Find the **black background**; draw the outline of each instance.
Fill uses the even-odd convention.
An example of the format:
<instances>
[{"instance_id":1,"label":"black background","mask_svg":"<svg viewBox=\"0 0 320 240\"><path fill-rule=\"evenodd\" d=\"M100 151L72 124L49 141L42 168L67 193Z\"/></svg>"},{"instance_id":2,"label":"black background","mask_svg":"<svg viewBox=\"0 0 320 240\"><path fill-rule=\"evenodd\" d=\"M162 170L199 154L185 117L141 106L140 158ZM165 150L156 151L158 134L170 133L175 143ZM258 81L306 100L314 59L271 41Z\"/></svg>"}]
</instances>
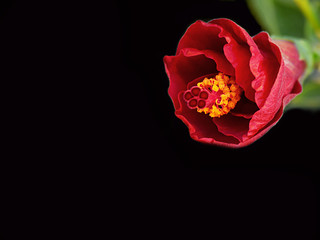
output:
<instances>
[{"instance_id":1,"label":"black background","mask_svg":"<svg viewBox=\"0 0 320 240\"><path fill-rule=\"evenodd\" d=\"M187 128L174 114L174 109L167 92L169 82L164 70L163 55L174 55L179 40L189 25L198 19L207 20L222 17L230 18L243 27L253 36L261 30L250 13L244 1L108 1L103 3L44 1L3 1L1 7L0 30L0 54L5 106L9 105L8 124L9 134L5 141L11 151L7 160L16 177L6 178L6 183L14 184L18 197L13 197L14 203L22 212L31 207L23 202L41 194L41 201L35 201L33 212L40 206L42 210L39 219L54 216L61 222L66 222L62 229L68 229L75 218L85 226L92 220L96 232L108 235L111 227L120 236L137 236L148 239L191 236L195 239L203 239L202 235L217 239L230 239L234 236L258 239L319 239L319 123L320 117L319 112L292 110L286 113L275 127L253 145L240 149L227 149L195 142L189 136ZM53 230L48 230L45 234L52 234L62 227L58 223ZM72 233L83 233L87 229L74 227ZM30 212L20 221L28 223ZM38 228L28 228L33 235Z\"/></svg>"}]
</instances>

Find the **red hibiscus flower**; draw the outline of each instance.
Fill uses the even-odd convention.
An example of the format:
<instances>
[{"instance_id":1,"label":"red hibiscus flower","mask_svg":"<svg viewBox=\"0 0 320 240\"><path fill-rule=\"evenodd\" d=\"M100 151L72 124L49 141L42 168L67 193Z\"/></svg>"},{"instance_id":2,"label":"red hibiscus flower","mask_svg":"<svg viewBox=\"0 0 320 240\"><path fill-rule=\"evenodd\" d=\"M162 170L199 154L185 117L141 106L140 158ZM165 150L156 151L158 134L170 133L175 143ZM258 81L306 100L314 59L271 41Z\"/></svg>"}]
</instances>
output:
<instances>
[{"instance_id":1,"label":"red hibiscus flower","mask_svg":"<svg viewBox=\"0 0 320 240\"><path fill-rule=\"evenodd\" d=\"M257 140L279 121L283 113L284 108L302 89L299 79L305 71L305 62L299 60L299 54L293 42L282 40L273 41L266 32L262 32L252 37L241 27L229 19L215 19L209 22L197 21L189 27L179 42L175 56L165 56L164 61L166 72L170 81L168 92L173 102L175 109L175 115L179 118L188 126L191 138L200 142L234 148L246 146Z\"/></svg>"}]
</instances>

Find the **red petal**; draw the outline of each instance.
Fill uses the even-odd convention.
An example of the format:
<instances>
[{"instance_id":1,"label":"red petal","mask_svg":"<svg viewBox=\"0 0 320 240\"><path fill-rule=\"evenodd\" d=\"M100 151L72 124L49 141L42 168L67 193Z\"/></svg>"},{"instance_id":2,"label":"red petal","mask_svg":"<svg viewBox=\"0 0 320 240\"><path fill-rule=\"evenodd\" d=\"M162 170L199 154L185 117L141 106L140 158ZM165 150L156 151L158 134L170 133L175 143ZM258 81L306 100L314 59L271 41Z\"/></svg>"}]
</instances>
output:
<instances>
[{"instance_id":1,"label":"red petal","mask_svg":"<svg viewBox=\"0 0 320 240\"><path fill-rule=\"evenodd\" d=\"M202 51L207 57L212 59L216 62L218 71L230 76L234 76L235 72L233 67L223 54L210 50L202 50Z\"/></svg>"},{"instance_id":2,"label":"red petal","mask_svg":"<svg viewBox=\"0 0 320 240\"><path fill-rule=\"evenodd\" d=\"M252 82L252 86L256 91L255 97L255 101L260 109L264 104L277 77L279 71L281 60L281 55L279 49L275 44L271 42L269 35L265 32L261 32L253 38L260 50L263 56L263 58L260 64L259 71L257 75L256 74L256 79Z\"/></svg>"},{"instance_id":3,"label":"red petal","mask_svg":"<svg viewBox=\"0 0 320 240\"><path fill-rule=\"evenodd\" d=\"M236 82L244 89L245 95L248 99L254 102L255 100L255 92L251 85L251 84L255 77L255 74L258 74L259 64L262 58L262 56L256 44L248 33L242 28L238 25L232 21L228 19L213 19L210 23L219 25L222 30L218 36L226 38L227 43L224 47L224 53L227 58L231 63L235 69L235 74Z\"/></svg>"},{"instance_id":4,"label":"red petal","mask_svg":"<svg viewBox=\"0 0 320 240\"><path fill-rule=\"evenodd\" d=\"M299 79L304 71L305 63L299 60L297 51L293 43L289 42L283 42L284 46L279 45L277 46L281 46L281 62L280 69L268 96L267 97L264 104L262 108L254 114L250 122L248 136L252 136L254 135L266 126L274 123L276 114L286 106L297 94L301 92L301 84L299 83Z\"/></svg>"},{"instance_id":5,"label":"red petal","mask_svg":"<svg viewBox=\"0 0 320 240\"><path fill-rule=\"evenodd\" d=\"M236 105L235 109L234 109L229 113L235 116L243 117L247 119L248 119L252 118L253 114L257 111L259 110L259 109L255 103L249 100L245 97L243 95L240 100Z\"/></svg>"},{"instance_id":6,"label":"red petal","mask_svg":"<svg viewBox=\"0 0 320 240\"><path fill-rule=\"evenodd\" d=\"M302 92L302 88L301 84L297 81L294 86L291 93L285 96L283 100L283 104L284 108L288 103L289 105L290 101L300 93Z\"/></svg>"},{"instance_id":7,"label":"red petal","mask_svg":"<svg viewBox=\"0 0 320 240\"><path fill-rule=\"evenodd\" d=\"M219 131L220 132L227 136L232 136L236 138L242 143L243 139L247 134L249 126L249 120L242 117L232 116L234 115L228 114L218 118L214 118L212 119L213 121L216 125Z\"/></svg>"},{"instance_id":8,"label":"red petal","mask_svg":"<svg viewBox=\"0 0 320 240\"><path fill-rule=\"evenodd\" d=\"M183 99L183 92L180 92L179 95L180 108L176 110L175 114L179 118L186 124L189 129L190 135L194 140L206 143L212 144L223 145L237 144L240 142L233 137L225 135L219 132L217 128L213 122L211 117L207 115L199 113L195 110L189 109L186 105Z\"/></svg>"},{"instance_id":9,"label":"red petal","mask_svg":"<svg viewBox=\"0 0 320 240\"><path fill-rule=\"evenodd\" d=\"M216 73L207 74L200 77L196 78L188 83L187 85L187 89L189 89L193 86L196 86L198 82L200 82L204 80L204 78L212 78L216 76L217 75L217 71Z\"/></svg>"},{"instance_id":10,"label":"red petal","mask_svg":"<svg viewBox=\"0 0 320 240\"><path fill-rule=\"evenodd\" d=\"M221 28L215 25L211 24L198 20L188 28L184 35L181 39L178 45L177 54L183 49L188 48L192 48L196 49L201 50L206 53L206 56L216 61L217 66L217 70L231 76L234 76L234 69L230 63L224 55L223 48L224 44L226 44L226 40L218 36L221 30Z\"/></svg>"},{"instance_id":11,"label":"red petal","mask_svg":"<svg viewBox=\"0 0 320 240\"><path fill-rule=\"evenodd\" d=\"M306 67L306 66L305 62L301 61L299 55L299 54L295 46L295 44L289 41L281 40L275 40L274 42L279 48L282 54L285 66L286 66L288 74L289 74L290 78L297 80L299 80L304 72ZM287 88L290 89L290 87Z\"/></svg>"},{"instance_id":12,"label":"red petal","mask_svg":"<svg viewBox=\"0 0 320 240\"><path fill-rule=\"evenodd\" d=\"M278 122L281 117L283 113L283 109L280 109L276 114L275 116L267 125L254 135L249 137L247 136L245 137L243 142L242 142L237 146L242 147L247 146L251 144L256 141L264 135Z\"/></svg>"},{"instance_id":13,"label":"red petal","mask_svg":"<svg viewBox=\"0 0 320 240\"><path fill-rule=\"evenodd\" d=\"M178 45L177 51L177 55L182 49L187 48L194 48L200 50L211 50L217 52L223 53L223 47L226 43L225 39L218 36L221 31L221 28L215 25L198 20L194 24L190 25L181 39Z\"/></svg>"},{"instance_id":14,"label":"red petal","mask_svg":"<svg viewBox=\"0 0 320 240\"><path fill-rule=\"evenodd\" d=\"M236 144L225 144L221 146L224 146L235 148L238 148L247 146L251 144L259 139L264 135L278 122L281 117L283 113L283 108L281 108L276 114L272 120L267 125L254 135L250 137L249 137L245 135L242 136L243 139L244 140L239 143L235 145ZM239 135L241 135L240 133Z\"/></svg>"},{"instance_id":15,"label":"red petal","mask_svg":"<svg viewBox=\"0 0 320 240\"><path fill-rule=\"evenodd\" d=\"M194 79L204 75L216 72L216 66L215 62L211 59L207 58L202 52L185 49L176 56L165 56L164 61L166 72L169 78L170 83L169 87L168 92L173 102L176 109L179 108L178 95L179 92L187 89L187 84Z\"/></svg>"}]
</instances>

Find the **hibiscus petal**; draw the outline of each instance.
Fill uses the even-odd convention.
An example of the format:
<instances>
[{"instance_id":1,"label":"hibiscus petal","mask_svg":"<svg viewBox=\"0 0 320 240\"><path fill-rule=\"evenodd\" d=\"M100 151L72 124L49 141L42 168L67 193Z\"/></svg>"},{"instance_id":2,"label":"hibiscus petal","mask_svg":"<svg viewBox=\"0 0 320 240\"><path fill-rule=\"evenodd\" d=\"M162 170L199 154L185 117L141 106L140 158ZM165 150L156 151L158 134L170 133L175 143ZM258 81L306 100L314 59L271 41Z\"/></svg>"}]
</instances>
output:
<instances>
[{"instance_id":1,"label":"hibiscus petal","mask_svg":"<svg viewBox=\"0 0 320 240\"><path fill-rule=\"evenodd\" d=\"M255 80L253 80L252 85L256 92L255 97L255 101L260 109L264 104L266 99L270 92L279 71L281 60L281 55L278 48L275 44L271 42L269 35L265 32L261 32L253 38L259 48L261 53L263 56L258 73Z\"/></svg>"},{"instance_id":2,"label":"hibiscus petal","mask_svg":"<svg viewBox=\"0 0 320 240\"><path fill-rule=\"evenodd\" d=\"M274 42L279 48L283 57L284 63L291 78L298 80L302 75L305 70L306 65L305 62L300 60L299 54L294 43L290 42L291 41L279 40L274 40Z\"/></svg>"},{"instance_id":3,"label":"hibiscus petal","mask_svg":"<svg viewBox=\"0 0 320 240\"><path fill-rule=\"evenodd\" d=\"M283 109L297 94L301 92L301 85L299 82L299 78L302 74L304 69L304 62L300 61L298 53L295 47L292 43L287 42L286 45L279 49L279 53L281 53L281 62L280 69L268 96L262 108L254 114L250 122L248 136L252 136L254 135L267 125L271 124L273 120L275 115L278 113L279 109ZM290 54L290 57L287 55Z\"/></svg>"},{"instance_id":4,"label":"hibiscus petal","mask_svg":"<svg viewBox=\"0 0 320 240\"><path fill-rule=\"evenodd\" d=\"M177 50L177 55L182 49L189 48L193 48L198 50L202 50L206 55L208 57L216 61L217 66L217 70L226 74L230 76L234 76L234 68L227 59L224 54L223 49L224 44L226 44L226 40L218 36L221 30L221 28L215 25L211 24L198 20L188 28L184 35L181 39L178 45Z\"/></svg>"},{"instance_id":5,"label":"hibiscus petal","mask_svg":"<svg viewBox=\"0 0 320 240\"><path fill-rule=\"evenodd\" d=\"M177 55L183 48L193 48L203 50L209 49L213 51L223 53L222 48L227 43L225 39L218 36L221 31L221 28L215 25L198 20L194 23L188 28L183 36L180 41L177 48Z\"/></svg>"},{"instance_id":6,"label":"hibiscus petal","mask_svg":"<svg viewBox=\"0 0 320 240\"><path fill-rule=\"evenodd\" d=\"M235 109L234 109L229 113L235 116L242 117L248 119L252 118L253 114L257 111L259 110L259 109L255 103L249 100L245 97L243 95L240 100L236 105Z\"/></svg>"},{"instance_id":7,"label":"hibiscus petal","mask_svg":"<svg viewBox=\"0 0 320 240\"><path fill-rule=\"evenodd\" d=\"M216 73L210 73L212 74L207 74L200 77L196 78L188 83L187 85L187 89L189 89L193 86L194 86L198 85L196 84L204 80L204 78L212 78L216 76L218 74Z\"/></svg>"},{"instance_id":8,"label":"hibiscus petal","mask_svg":"<svg viewBox=\"0 0 320 240\"><path fill-rule=\"evenodd\" d=\"M241 46L237 43L233 41L232 40L229 44L225 45L224 50L226 55L228 59L232 64L235 69L235 77L237 84L241 86L242 89L244 89L244 93L247 98L252 101L254 101L254 94L255 94L254 90L251 86L251 82L254 78L250 70L248 62L249 62L251 57L250 53L246 47ZM241 60L240 58L241 55Z\"/></svg>"},{"instance_id":9,"label":"hibiscus petal","mask_svg":"<svg viewBox=\"0 0 320 240\"><path fill-rule=\"evenodd\" d=\"M179 55L175 56L165 56L164 61L166 72L169 78L170 83L169 87L168 92L174 104L175 108L178 108L179 104L178 99L178 93L182 90L187 90L187 83L203 75L212 73L216 72L216 66L215 62L211 59L207 58L204 54L200 52L190 51L186 49L181 51Z\"/></svg>"},{"instance_id":10,"label":"hibiscus petal","mask_svg":"<svg viewBox=\"0 0 320 240\"><path fill-rule=\"evenodd\" d=\"M212 59L216 62L218 71L230 76L234 76L235 74L235 72L233 67L231 64L222 53L213 51L211 50L202 50L202 51L207 57Z\"/></svg>"},{"instance_id":11,"label":"hibiscus petal","mask_svg":"<svg viewBox=\"0 0 320 240\"><path fill-rule=\"evenodd\" d=\"M254 135L249 137L250 136L245 136L244 139L244 141L239 144L238 147L242 147L247 146L261 138L264 135L279 121L283 113L283 108L279 109L279 110L271 121L261 129Z\"/></svg>"},{"instance_id":12,"label":"hibiscus petal","mask_svg":"<svg viewBox=\"0 0 320 240\"><path fill-rule=\"evenodd\" d=\"M216 125L219 131L220 132L227 136L232 136L239 140L242 143L243 139L247 134L249 126L249 120L242 117L235 116L230 114L228 114L218 118L213 118L212 120Z\"/></svg>"},{"instance_id":13,"label":"hibiscus petal","mask_svg":"<svg viewBox=\"0 0 320 240\"><path fill-rule=\"evenodd\" d=\"M219 145L232 144L237 144L240 142L232 136L227 136L218 131L216 125L212 122L212 118L207 115L199 113L193 109L189 109L185 103L183 99L183 92L180 92L179 95L180 108L176 110L175 114L179 118L186 124L189 129L190 135L194 140L210 144L214 143Z\"/></svg>"},{"instance_id":14,"label":"hibiscus petal","mask_svg":"<svg viewBox=\"0 0 320 240\"><path fill-rule=\"evenodd\" d=\"M231 63L235 69L236 82L244 89L245 95L248 99L254 102L255 100L255 90L252 88L251 83L254 80L255 76L259 74L259 64L262 58L263 58L256 44L246 30L241 27L232 21L228 19L214 19L208 23L211 23L220 26L222 30L219 36L226 39L227 43L224 47L224 53L227 58Z\"/></svg>"},{"instance_id":15,"label":"hibiscus petal","mask_svg":"<svg viewBox=\"0 0 320 240\"><path fill-rule=\"evenodd\" d=\"M294 86L291 92L291 93L284 97L283 104L283 106L285 106L290 103L290 101L300 93L301 93L302 89L302 88L301 84L297 81Z\"/></svg>"}]
</instances>

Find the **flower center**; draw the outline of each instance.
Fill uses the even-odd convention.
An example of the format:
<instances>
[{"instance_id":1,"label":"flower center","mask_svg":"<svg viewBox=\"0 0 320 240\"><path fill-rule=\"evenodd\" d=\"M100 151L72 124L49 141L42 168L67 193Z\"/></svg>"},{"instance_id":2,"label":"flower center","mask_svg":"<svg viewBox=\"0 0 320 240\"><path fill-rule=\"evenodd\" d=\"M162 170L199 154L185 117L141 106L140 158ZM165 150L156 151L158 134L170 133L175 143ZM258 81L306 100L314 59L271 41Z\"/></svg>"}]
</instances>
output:
<instances>
[{"instance_id":1,"label":"flower center","mask_svg":"<svg viewBox=\"0 0 320 240\"><path fill-rule=\"evenodd\" d=\"M239 85L238 86L233 78L223 74L224 73L220 73L213 78L204 78L203 82L198 82L196 86L192 86L192 87L184 92L183 98L187 102L187 106L191 109L196 109L200 113L204 112L205 114L209 114L210 117L219 117L226 114L231 110L235 108L236 104L240 99L240 97L242 90Z\"/></svg>"}]
</instances>

